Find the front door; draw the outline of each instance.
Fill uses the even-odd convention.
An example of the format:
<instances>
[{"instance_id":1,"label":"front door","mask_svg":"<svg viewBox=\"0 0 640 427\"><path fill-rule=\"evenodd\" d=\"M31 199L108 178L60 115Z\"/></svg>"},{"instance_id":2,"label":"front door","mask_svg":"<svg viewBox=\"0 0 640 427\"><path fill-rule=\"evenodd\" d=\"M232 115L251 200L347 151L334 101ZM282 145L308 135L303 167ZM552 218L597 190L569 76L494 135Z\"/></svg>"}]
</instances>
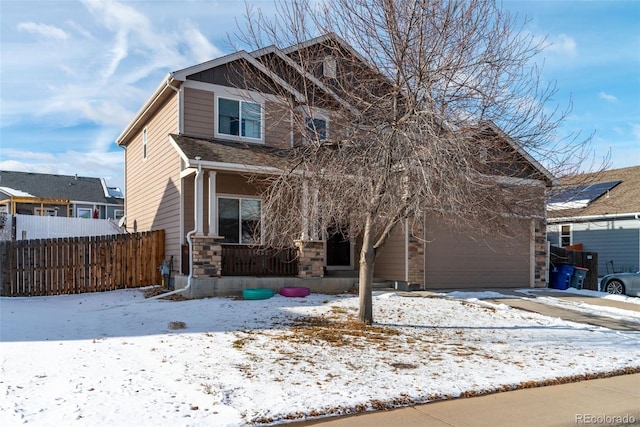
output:
<instances>
[{"instance_id":1,"label":"front door","mask_svg":"<svg viewBox=\"0 0 640 427\"><path fill-rule=\"evenodd\" d=\"M326 249L326 263L328 269L350 269L353 267L352 260L352 243L341 231L336 228L327 230Z\"/></svg>"}]
</instances>

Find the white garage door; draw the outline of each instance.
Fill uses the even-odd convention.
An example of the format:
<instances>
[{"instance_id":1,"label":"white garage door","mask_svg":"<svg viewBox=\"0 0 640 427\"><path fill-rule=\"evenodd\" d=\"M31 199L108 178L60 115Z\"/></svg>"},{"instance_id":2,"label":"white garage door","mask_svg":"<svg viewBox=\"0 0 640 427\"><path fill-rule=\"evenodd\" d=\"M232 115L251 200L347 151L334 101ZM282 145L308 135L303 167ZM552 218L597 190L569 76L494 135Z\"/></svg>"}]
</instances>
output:
<instances>
[{"instance_id":1,"label":"white garage door","mask_svg":"<svg viewBox=\"0 0 640 427\"><path fill-rule=\"evenodd\" d=\"M450 288L528 287L530 282L530 236L528 222L519 222L514 229L519 231L511 237L499 236L479 237L477 232L470 228L460 229L440 225L437 220L432 219L427 222L425 289Z\"/></svg>"}]
</instances>

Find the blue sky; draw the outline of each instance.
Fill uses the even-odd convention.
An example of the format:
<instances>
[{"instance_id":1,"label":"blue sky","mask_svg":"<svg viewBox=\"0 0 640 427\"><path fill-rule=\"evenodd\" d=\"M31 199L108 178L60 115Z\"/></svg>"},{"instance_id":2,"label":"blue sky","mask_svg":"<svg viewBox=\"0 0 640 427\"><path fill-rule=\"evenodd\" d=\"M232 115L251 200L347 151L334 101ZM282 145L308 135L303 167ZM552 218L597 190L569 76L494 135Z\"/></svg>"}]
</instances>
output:
<instances>
[{"instance_id":1,"label":"blue sky","mask_svg":"<svg viewBox=\"0 0 640 427\"><path fill-rule=\"evenodd\" d=\"M123 186L123 150L116 146L115 139L168 72L184 68L230 52L227 35L237 30L235 19L243 20L244 6L242 1L162 0L137 1L69 0L0 0L0 169L102 177L111 185ZM611 152L611 169L640 164L640 1L505 0L503 7L530 21L523 28L537 38L547 37L549 46L538 59L544 63L543 78L546 82L556 81L559 91L553 101L565 106L572 99L573 111L558 133L558 137L580 131L585 137L593 133L592 147L599 158ZM252 1L267 9L272 8L270 0Z\"/></svg>"}]
</instances>

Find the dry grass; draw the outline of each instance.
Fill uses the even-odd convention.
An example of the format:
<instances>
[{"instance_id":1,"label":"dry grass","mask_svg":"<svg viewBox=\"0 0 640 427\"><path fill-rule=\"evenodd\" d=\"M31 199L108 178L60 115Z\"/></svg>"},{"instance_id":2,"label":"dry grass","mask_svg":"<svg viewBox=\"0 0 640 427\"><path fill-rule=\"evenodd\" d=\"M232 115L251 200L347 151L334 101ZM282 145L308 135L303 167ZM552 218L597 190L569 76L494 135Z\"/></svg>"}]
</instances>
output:
<instances>
[{"instance_id":1,"label":"dry grass","mask_svg":"<svg viewBox=\"0 0 640 427\"><path fill-rule=\"evenodd\" d=\"M300 317L294 320L290 328L290 333L286 335L278 337L277 339L300 343L314 343L321 341L333 346L339 347L347 345L356 346L367 344L379 344L386 341L388 337L400 335L399 331L395 328L372 325L367 325L361 322L353 316L346 316L346 319L338 319L321 316L319 317ZM342 313L339 309L337 312Z\"/></svg>"}]
</instances>

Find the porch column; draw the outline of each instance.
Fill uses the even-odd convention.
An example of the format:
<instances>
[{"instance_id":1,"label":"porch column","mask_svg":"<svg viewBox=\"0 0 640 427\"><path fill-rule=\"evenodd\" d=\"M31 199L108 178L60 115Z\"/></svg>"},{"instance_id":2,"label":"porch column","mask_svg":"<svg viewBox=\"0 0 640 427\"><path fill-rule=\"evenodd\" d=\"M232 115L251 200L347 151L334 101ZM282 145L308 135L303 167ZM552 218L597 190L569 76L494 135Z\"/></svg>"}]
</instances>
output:
<instances>
[{"instance_id":1,"label":"porch column","mask_svg":"<svg viewBox=\"0 0 640 427\"><path fill-rule=\"evenodd\" d=\"M209 171L209 206L208 229L208 236L218 236L218 223L216 219L217 203L216 180L216 171Z\"/></svg>"},{"instance_id":2,"label":"porch column","mask_svg":"<svg viewBox=\"0 0 640 427\"><path fill-rule=\"evenodd\" d=\"M298 262L298 277L305 278L320 278L324 277L324 268L325 260L324 241L305 241L299 240L294 242L299 251Z\"/></svg>"},{"instance_id":3,"label":"porch column","mask_svg":"<svg viewBox=\"0 0 640 427\"><path fill-rule=\"evenodd\" d=\"M305 241L309 240L309 193L308 184L305 179L302 184L302 207L301 205L302 215L301 221L302 225L301 236L301 241Z\"/></svg>"},{"instance_id":4,"label":"porch column","mask_svg":"<svg viewBox=\"0 0 640 427\"><path fill-rule=\"evenodd\" d=\"M196 227L196 235L203 235L203 198L204 196L202 171L195 174L195 183L194 212Z\"/></svg>"},{"instance_id":5,"label":"porch column","mask_svg":"<svg viewBox=\"0 0 640 427\"><path fill-rule=\"evenodd\" d=\"M193 277L197 278L220 277L222 272L222 247L219 238L200 235L192 237L193 243Z\"/></svg>"}]
</instances>

